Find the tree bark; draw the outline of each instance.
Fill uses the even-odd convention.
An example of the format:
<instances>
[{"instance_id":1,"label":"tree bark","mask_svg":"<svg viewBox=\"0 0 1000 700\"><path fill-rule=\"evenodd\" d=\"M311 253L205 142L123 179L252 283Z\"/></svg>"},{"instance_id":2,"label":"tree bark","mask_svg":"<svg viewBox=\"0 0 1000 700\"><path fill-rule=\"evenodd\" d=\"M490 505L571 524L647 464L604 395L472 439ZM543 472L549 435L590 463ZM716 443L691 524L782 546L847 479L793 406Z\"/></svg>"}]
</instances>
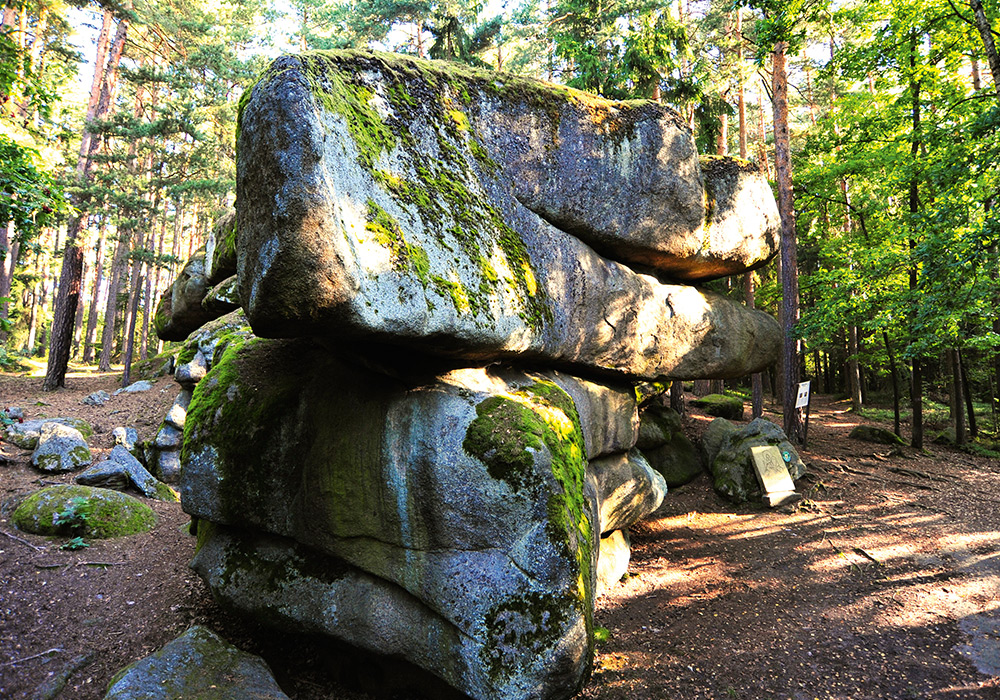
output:
<instances>
[{"instance_id":1,"label":"tree bark","mask_svg":"<svg viewBox=\"0 0 1000 700\"><path fill-rule=\"evenodd\" d=\"M969 438L975 440L978 435L978 428L971 389L968 379L965 356L960 347L957 351L957 357L961 375L961 388L965 401L965 407L967 411L968 419L968 428Z\"/></svg>"},{"instance_id":2,"label":"tree bark","mask_svg":"<svg viewBox=\"0 0 1000 700\"><path fill-rule=\"evenodd\" d=\"M894 423L894 433L901 438L900 415L900 402L899 385L895 358L891 346L888 332L883 330L883 338L890 365L892 389L893 393Z\"/></svg>"},{"instance_id":3,"label":"tree bark","mask_svg":"<svg viewBox=\"0 0 1000 700\"><path fill-rule=\"evenodd\" d=\"M951 394L951 402L956 444L960 446L967 444L966 418L964 401L962 389L961 370L957 348L950 348L948 352L951 368L952 381Z\"/></svg>"},{"instance_id":4,"label":"tree bark","mask_svg":"<svg viewBox=\"0 0 1000 700\"><path fill-rule=\"evenodd\" d=\"M911 116L912 127L911 136L911 157L915 163L920 152L921 138L920 81L915 79L917 42L916 31L911 34L910 68ZM911 394L912 416L912 426L911 445L915 448L922 449L924 436L922 395L923 369L920 357L912 359ZM917 245L916 237L912 235L909 240L910 260L908 275L909 288L912 295L916 295L919 283L917 262L914 256ZM910 214L915 218L920 209L918 176L914 175L909 182L908 201Z\"/></svg>"},{"instance_id":5,"label":"tree bark","mask_svg":"<svg viewBox=\"0 0 1000 700\"><path fill-rule=\"evenodd\" d=\"M84 340L84 352L82 358L83 362L88 363L92 362L94 357L94 345L96 336L97 318L97 310L101 287L104 280L104 249L106 242L106 223L102 220L99 231L99 240L96 252L96 258L95 262L96 274L87 317L87 325Z\"/></svg>"},{"instance_id":6,"label":"tree bark","mask_svg":"<svg viewBox=\"0 0 1000 700\"><path fill-rule=\"evenodd\" d=\"M847 369L849 388L851 399L852 411L856 413L860 412L862 408L862 401L860 368L858 358L859 349L858 338L858 327L851 323L848 328L848 352Z\"/></svg>"},{"instance_id":7,"label":"tree bark","mask_svg":"<svg viewBox=\"0 0 1000 700\"><path fill-rule=\"evenodd\" d=\"M125 330L125 339L123 365L122 387L129 386L132 360L134 353L136 320L137 316L139 301L140 278L142 265L141 257L136 257L133 263L130 285L130 296L127 326Z\"/></svg>"},{"instance_id":8,"label":"tree bark","mask_svg":"<svg viewBox=\"0 0 1000 700\"><path fill-rule=\"evenodd\" d=\"M59 290L54 309L47 370L42 389L48 391L64 386L69 357L75 312L80 292L82 274L83 252L80 246L81 233L84 229L87 217L86 211L88 198L85 193L75 202L78 213L69 224L59 284ZM129 22L123 18L119 23L103 76L95 72L94 80L103 79L94 118L103 118L109 112L117 79L117 68L124 46ZM78 165L79 181L85 187L92 179L93 157L96 153L99 140L91 137L84 148L82 143Z\"/></svg>"},{"instance_id":9,"label":"tree bark","mask_svg":"<svg viewBox=\"0 0 1000 700\"><path fill-rule=\"evenodd\" d=\"M745 96L745 79L743 71L744 53L744 42L742 34L742 8L736 8L735 13L735 30L737 37L737 103L739 123L739 144L740 158L745 160L748 156L747 141L746 107Z\"/></svg>"},{"instance_id":10,"label":"tree bark","mask_svg":"<svg viewBox=\"0 0 1000 700\"><path fill-rule=\"evenodd\" d=\"M679 380L676 380L671 383L670 390L670 407L680 415L684 415L686 411L686 407L684 399L684 391L683 382Z\"/></svg>"},{"instance_id":11,"label":"tree bark","mask_svg":"<svg viewBox=\"0 0 1000 700\"><path fill-rule=\"evenodd\" d=\"M778 41L772 52L772 84L775 151L775 162L778 186L778 204L781 221L781 240L780 245L782 297L781 308L781 319L784 335L782 358L783 362L783 401L784 430L790 441L797 442L801 441L801 424L795 403L799 378L798 340L794 337L795 327L798 320L799 303L796 236L791 167L787 93L788 88L786 42Z\"/></svg>"},{"instance_id":12,"label":"tree bark","mask_svg":"<svg viewBox=\"0 0 1000 700\"><path fill-rule=\"evenodd\" d=\"M990 24L983 7L981 0L970 0L969 4L973 11L975 24L983 43L987 60L994 82L994 89L1000 98L1000 61L994 41Z\"/></svg>"}]
</instances>

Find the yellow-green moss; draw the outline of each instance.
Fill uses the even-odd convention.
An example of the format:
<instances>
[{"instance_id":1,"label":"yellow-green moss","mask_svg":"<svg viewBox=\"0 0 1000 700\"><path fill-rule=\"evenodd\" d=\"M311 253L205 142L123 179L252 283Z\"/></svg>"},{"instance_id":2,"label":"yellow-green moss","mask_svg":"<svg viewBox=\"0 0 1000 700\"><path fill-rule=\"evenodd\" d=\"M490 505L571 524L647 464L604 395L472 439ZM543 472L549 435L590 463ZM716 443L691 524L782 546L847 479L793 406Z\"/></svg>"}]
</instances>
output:
<instances>
[{"instance_id":1,"label":"yellow-green moss","mask_svg":"<svg viewBox=\"0 0 1000 700\"><path fill-rule=\"evenodd\" d=\"M129 495L108 489L73 485L59 485L45 488L34 493L19 505L12 516L12 522L19 529L37 534L63 536L79 536L87 538L109 538L125 536L147 531L153 528L157 521L156 514L148 505ZM73 499L82 499L87 514L85 522L79 531L70 532L62 525L56 523L56 515L68 507Z\"/></svg>"}]
</instances>

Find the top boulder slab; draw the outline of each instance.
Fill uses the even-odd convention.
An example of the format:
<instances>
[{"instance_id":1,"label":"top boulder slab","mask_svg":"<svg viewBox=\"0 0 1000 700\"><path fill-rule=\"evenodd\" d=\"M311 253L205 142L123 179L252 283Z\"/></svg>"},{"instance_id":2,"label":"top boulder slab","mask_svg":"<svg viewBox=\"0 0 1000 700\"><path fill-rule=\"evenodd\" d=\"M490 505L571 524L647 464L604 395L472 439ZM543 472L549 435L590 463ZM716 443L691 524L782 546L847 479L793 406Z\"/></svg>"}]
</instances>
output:
<instances>
[{"instance_id":1,"label":"top boulder slab","mask_svg":"<svg viewBox=\"0 0 1000 700\"><path fill-rule=\"evenodd\" d=\"M781 331L769 316L688 287L667 284L603 257L581 240L587 220L591 230L615 230L624 214L674 227L687 220L704 239L704 188L692 141L668 111L652 103L612 103L561 87L464 68L366 52L325 52L278 59L243 100L239 122L237 184L237 254L240 295L255 332L265 337L326 336L364 337L472 359L519 356L643 377L735 377L772 363ZM516 162L518 152L542 154L562 148L566 162L589 158L586 170L563 176L539 160L535 179L543 184L544 196L526 194L529 171ZM669 125L672 145L656 149L652 141ZM574 182L586 194L570 197ZM503 140L520 128L526 136ZM551 202L544 212L534 199ZM568 235L551 220L581 236Z\"/></svg>"}]
</instances>

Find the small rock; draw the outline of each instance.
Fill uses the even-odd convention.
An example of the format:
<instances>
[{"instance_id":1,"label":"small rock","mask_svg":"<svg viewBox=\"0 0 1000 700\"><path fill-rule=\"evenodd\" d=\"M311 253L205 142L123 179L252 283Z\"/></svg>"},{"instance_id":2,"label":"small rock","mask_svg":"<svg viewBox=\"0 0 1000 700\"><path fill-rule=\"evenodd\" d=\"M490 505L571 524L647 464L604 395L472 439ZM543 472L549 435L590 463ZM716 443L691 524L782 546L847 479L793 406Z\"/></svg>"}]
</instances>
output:
<instances>
[{"instance_id":1,"label":"small rock","mask_svg":"<svg viewBox=\"0 0 1000 700\"><path fill-rule=\"evenodd\" d=\"M174 426L166 423L162 425L155 438L154 445L161 450L179 449L183 436L183 432Z\"/></svg>"},{"instance_id":2,"label":"small rock","mask_svg":"<svg viewBox=\"0 0 1000 700\"><path fill-rule=\"evenodd\" d=\"M731 420L742 420L744 411L744 406L742 400L737 397L720 394L711 394L697 399L692 400L691 404L702 409L707 415L724 418Z\"/></svg>"},{"instance_id":3,"label":"small rock","mask_svg":"<svg viewBox=\"0 0 1000 700\"><path fill-rule=\"evenodd\" d=\"M90 464L92 460L89 448L81 433L76 429L60 423L44 423L41 428L37 447L32 457L32 464L40 470L52 473L71 471Z\"/></svg>"},{"instance_id":4,"label":"small rock","mask_svg":"<svg viewBox=\"0 0 1000 700\"><path fill-rule=\"evenodd\" d=\"M858 425L849 433L849 438L859 440L881 444L896 445L906 444L903 439L891 431L877 426L865 425Z\"/></svg>"},{"instance_id":5,"label":"small rock","mask_svg":"<svg viewBox=\"0 0 1000 700\"><path fill-rule=\"evenodd\" d=\"M620 581L627 572L630 556L630 544L627 532L623 530L615 530L609 536L601 537L597 570L597 595L600 596L604 594Z\"/></svg>"},{"instance_id":6,"label":"small rock","mask_svg":"<svg viewBox=\"0 0 1000 700\"><path fill-rule=\"evenodd\" d=\"M192 397L191 391L183 390L177 397L168 412L164 420L165 423L183 431L186 418L186 413Z\"/></svg>"},{"instance_id":7,"label":"small rock","mask_svg":"<svg viewBox=\"0 0 1000 700\"><path fill-rule=\"evenodd\" d=\"M9 406L5 410L9 418L16 421L23 421L24 417L24 412L22 408L14 406Z\"/></svg>"},{"instance_id":8,"label":"small rock","mask_svg":"<svg viewBox=\"0 0 1000 700\"><path fill-rule=\"evenodd\" d=\"M93 429L85 420L67 417L59 418L44 418L21 422L7 427L3 438L22 449L33 450L37 447L41 432L42 426L48 423L59 423L74 428L79 431L85 439L93 436Z\"/></svg>"},{"instance_id":9,"label":"small rock","mask_svg":"<svg viewBox=\"0 0 1000 700\"><path fill-rule=\"evenodd\" d=\"M201 698L215 700L288 700L288 696L281 691L265 662L258 657L239 650L206 628L195 626L153 654L120 671L110 685L104 700L132 700L139 697L148 700L173 700L179 698Z\"/></svg>"},{"instance_id":10,"label":"small rock","mask_svg":"<svg viewBox=\"0 0 1000 700\"><path fill-rule=\"evenodd\" d=\"M157 460L157 467L158 477L167 483L177 483L180 479L181 471L180 454L178 450L160 451Z\"/></svg>"},{"instance_id":11,"label":"small rock","mask_svg":"<svg viewBox=\"0 0 1000 700\"><path fill-rule=\"evenodd\" d=\"M119 490L126 488L130 483L148 498L176 503L178 497L170 488L158 480L122 445L116 445L106 460L89 468L75 478L76 482L83 485L97 486Z\"/></svg>"},{"instance_id":12,"label":"small rock","mask_svg":"<svg viewBox=\"0 0 1000 700\"><path fill-rule=\"evenodd\" d=\"M190 362L178 366L175 372L175 380L184 388L190 391L204 377L208 370L208 363L204 354L199 350Z\"/></svg>"},{"instance_id":13,"label":"small rock","mask_svg":"<svg viewBox=\"0 0 1000 700\"><path fill-rule=\"evenodd\" d=\"M81 401L83 404L93 406L99 406L104 404L110 399L110 395L105 390L99 390L90 394Z\"/></svg>"},{"instance_id":14,"label":"small rock","mask_svg":"<svg viewBox=\"0 0 1000 700\"><path fill-rule=\"evenodd\" d=\"M137 431L133 428L129 427L117 427L112 432L113 445L121 445L134 456L137 456L138 445L139 439Z\"/></svg>"},{"instance_id":15,"label":"small rock","mask_svg":"<svg viewBox=\"0 0 1000 700\"><path fill-rule=\"evenodd\" d=\"M153 382L146 380L140 380L133 383L126 387L119 389L114 392L114 395L118 395L122 393L136 393L148 391L153 388L154 384Z\"/></svg>"}]
</instances>

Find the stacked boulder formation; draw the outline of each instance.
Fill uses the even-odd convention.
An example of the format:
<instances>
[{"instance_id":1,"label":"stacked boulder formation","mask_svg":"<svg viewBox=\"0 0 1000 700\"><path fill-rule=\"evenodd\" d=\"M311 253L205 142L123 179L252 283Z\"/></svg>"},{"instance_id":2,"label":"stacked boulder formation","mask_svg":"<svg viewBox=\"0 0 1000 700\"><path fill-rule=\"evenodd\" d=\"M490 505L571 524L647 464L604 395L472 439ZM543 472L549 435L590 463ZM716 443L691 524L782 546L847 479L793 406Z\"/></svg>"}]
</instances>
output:
<instances>
[{"instance_id":1,"label":"stacked boulder formation","mask_svg":"<svg viewBox=\"0 0 1000 700\"><path fill-rule=\"evenodd\" d=\"M206 357L186 409L180 458L182 507L198 520L199 547L193 566L227 605L277 627L328 636L421 666L473 698L566 698L585 683L593 657L593 597L627 567L627 527L659 507L668 486L636 446L641 432L635 382L739 377L772 363L781 339L774 319L691 285L763 265L774 253L779 219L768 185L751 166L731 159L698 160L691 134L673 111L651 102L612 102L565 88L470 68L366 52L329 52L279 58L243 98L238 124L236 230L213 241L206 259L235 254L237 278L202 283L201 309L234 287L253 334L224 322L225 333L188 342ZM162 306L161 326L177 335L190 330ZM648 441L659 449L669 437Z\"/></svg>"}]
</instances>

